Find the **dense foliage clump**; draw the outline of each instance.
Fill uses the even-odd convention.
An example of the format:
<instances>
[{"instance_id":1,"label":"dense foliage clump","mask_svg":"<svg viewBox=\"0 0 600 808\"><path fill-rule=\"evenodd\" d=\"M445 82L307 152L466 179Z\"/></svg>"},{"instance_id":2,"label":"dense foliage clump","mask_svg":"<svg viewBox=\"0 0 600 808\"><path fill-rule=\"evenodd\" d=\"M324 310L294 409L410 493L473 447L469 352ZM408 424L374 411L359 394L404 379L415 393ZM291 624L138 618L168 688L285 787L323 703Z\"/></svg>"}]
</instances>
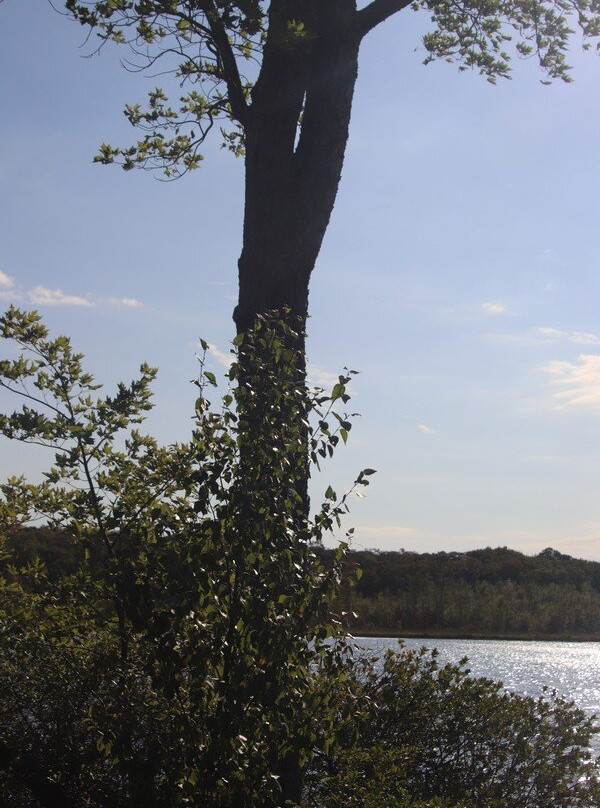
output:
<instances>
[{"instance_id":1,"label":"dense foliage clump","mask_svg":"<svg viewBox=\"0 0 600 808\"><path fill-rule=\"evenodd\" d=\"M51 340L38 316L11 309L0 321L3 336L19 346L19 357L0 364L2 385L24 399L24 408L0 419L5 436L52 447L56 461L40 485L15 477L1 486L0 523L3 538L38 518L60 532L62 573L49 575L39 561L20 568L9 549L0 583L0 616L4 646L0 658L0 741L5 763L2 786L15 805L50 805L54 791L66 806L276 805L282 793L292 794L317 749L332 746L346 708L345 661L348 655L344 636L327 608L339 584L344 547L326 564L312 548L347 508L330 488L322 508L309 520L301 492L299 457L309 448L318 459L331 454L341 428L351 428L345 415L334 413L334 402L344 403L349 375L342 375L330 397L317 390L308 401L303 377L275 324L264 324L238 349L246 353L245 385L235 385L238 364L229 371L230 388L217 411L209 407L204 388L217 383L211 371L202 370L191 441L163 448L135 427L150 407L150 383L156 371L143 364L140 378L111 396L99 397L98 387L65 337ZM300 432L286 413L301 406L310 416ZM260 414L246 401L261 384L264 408ZM360 473L355 485L367 485L367 473ZM247 375L253 355L256 378Z\"/></svg>"},{"instance_id":2,"label":"dense foliage clump","mask_svg":"<svg viewBox=\"0 0 600 808\"><path fill-rule=\"evenodd\" d=\"M360 725L357 741L318 759L319 767L311 781L309 805L331 808L401 808L421 799L426 806L464 806L468 808L586 808L600 804L600 791L596 775L596 764L588 748L594 730L593 722L571 703L551 691L538 699L507 692L501 684L488 679L470 677L466 658L458 665L438 663L436 651L414 651L387 652L381 660L365 659L363 673L357 672L357 680L366 709L356 718Z\"/></svg>"},{"instance_id":3,"label":"dense foliage clump","mask_svg":"<svg viewBox=\"0 0 600 808\"><path fill-rule=\"evenodd\" d=\"M243 381L234 361L220 409L209 406L204 387L216 385L214 374L202 368L192 437L188 443L163 447L137 429L149 407L153 369L143 364L139 379L104 397L66 337L51 340L38 315L11 309L0 319L0 334L18 347L16 358L0 360L0 385L23 399L23 408L0 418L3 435L52 448L56 460L40 484L13 477L0 488L0 792L7 808L177 808L279 808L285 805L443 808L592 808L599 805L595 765L585 751L593 729L580 712L556 697L536 701L505 693L500 684L469 678L464 667L442 666L421 654L388 655L384 661L358 659L334 609L348 565L345 543L330 555L319 546L347 510L347 498L328 488L321 508L310 518L304 485L307 457L317 464L347 439L352 420L335 406L347 404L350 372L342 374L330 394L306 391L303 368L297 368L288 325L267 319L235 346L244 357ZM353 486L367 486L372 469L360 472ZM47 524L36 531L27 526L37 519Z\"/></svg>"}]
</instances>

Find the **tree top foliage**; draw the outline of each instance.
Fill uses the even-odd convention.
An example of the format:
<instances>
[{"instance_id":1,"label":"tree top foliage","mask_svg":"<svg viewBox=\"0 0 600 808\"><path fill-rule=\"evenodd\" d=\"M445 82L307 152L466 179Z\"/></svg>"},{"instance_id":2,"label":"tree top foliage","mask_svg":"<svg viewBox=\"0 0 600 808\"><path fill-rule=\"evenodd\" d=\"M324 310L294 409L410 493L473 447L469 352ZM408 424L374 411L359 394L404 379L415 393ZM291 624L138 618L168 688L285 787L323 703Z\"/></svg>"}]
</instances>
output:
<instances>
[{"instance_id":1,"label":"tree top foliage","mask_svg":"<svg viewBox=\"0 0 600 808\"><path fill-rule=\"evenodd\" d=\"M168 178L198 167L202 159L200 148L217 123L225 146L238 155L243 154L245 135L254 118L274 103L285 103L300 91L301 102L297 110L298 125L319 84L328 80L317 51L335 51L338 42L353 40L358 44L367 33L396 13L408 8L428 14L431 29L423 36L426 63L439 59L458 64L459 70L476 69L491 82L510 77L511 55L537 59L547 82L553 79L571 80L566 54L575 36L581 38L584 50L600 35L600 0L385 0L374 0L358 10L355 0L238 0L102 0L98 2L66 0L66 12L98 37L100 48L108 41L129 47L130 57L123 65L130 70L172 75L180 85L181 95L172 103L160 86L150 91L146 108L138 103L127 105L124 111L130 123L144 132L143 138L129 148L116 148L103 143L95 160L104 163L120 162L125 169L140 167L162 170ZM273 55L277 56L278 99L274 100ZM291 72L281 71L281 54Z\"/></svg>"}]
</instances>

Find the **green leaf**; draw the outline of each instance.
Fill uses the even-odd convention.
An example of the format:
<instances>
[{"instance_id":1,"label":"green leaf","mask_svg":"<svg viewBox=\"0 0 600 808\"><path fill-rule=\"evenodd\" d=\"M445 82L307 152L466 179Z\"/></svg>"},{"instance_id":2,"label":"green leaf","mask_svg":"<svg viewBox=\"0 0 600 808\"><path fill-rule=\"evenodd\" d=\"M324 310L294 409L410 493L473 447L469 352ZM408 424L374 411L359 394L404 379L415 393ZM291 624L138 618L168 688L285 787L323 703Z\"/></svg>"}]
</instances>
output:
<instances>
[{"instance_id":1,"label":"green leaf","mask_svg":"<svg viewBox=\"0 0 600 808\"><path fill-rule=\"evenodd\" d=\"M332 389L331 398L332 401L335 401L340 398L344 394L345 390L345 386L340 383L336 383Z\"/></svg>"}]
</instances>

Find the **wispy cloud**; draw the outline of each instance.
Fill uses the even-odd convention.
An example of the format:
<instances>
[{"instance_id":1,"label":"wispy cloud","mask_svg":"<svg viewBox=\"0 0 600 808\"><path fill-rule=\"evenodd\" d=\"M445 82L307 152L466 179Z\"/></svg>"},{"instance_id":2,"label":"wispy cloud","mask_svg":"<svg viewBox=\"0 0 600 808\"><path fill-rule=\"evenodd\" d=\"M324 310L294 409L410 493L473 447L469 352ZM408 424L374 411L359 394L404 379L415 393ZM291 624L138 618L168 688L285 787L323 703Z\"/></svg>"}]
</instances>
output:
<instances>
[{"instance_id":1,"label":"wispy cloud","mask_svg":"<svg viewBox=\"0 0 600 808\"><path fill-rule=\"evenodd\" d=\"M429 435L436 435L439 433L427 425L425 424L420 424L419 423L418 428L422 433Z\"/></svg>"},{"instance_id":2,"label":"wispy cloud","mask_svg":"<svg viewBox=\"0 0 600 808\"><path fill-rule=\"evenodd\" d=\"M4 271L0 270L0 289L4 289L6 290L14 288L14 279L5 273Z\"/></svg>"},{"instance_id":3,"label":"wispy cloud","mask_svg":"<svg viewBox=\"0 0 600 808\"><path fill-rule=\"evenodd\" d=\"M307 376L309 385L326 389L326 390L331 388L339 381L339 375L331 372L317 365L309 364L307 371Z\"/></svg>"},{"instance_id":4,"label":"wispy cloud","mask_svg":"<svg viewBox=\"0 0 600 808\"><path fill-rule=\"evenodd\" d=\"M539 253L535 258L536 261L541 264L553 267L557 267L564 266L564 262L560 254L554 248L546 248Z\"/></svg>"},{"instance_id":5,"label":"wispy cloud","mask_svg":"<svg viewBox=\"0 0 600 808\"><path fill-rule=\"evenodd\" d=\"M575 345L600 346L600 337L594 333L579 331L568 331L545 326L543 327L534 327L525 332L517 333L499 333L489 334L488 336L499 342L511 343L534 346L558 342L570 343Z\"/></svg>"},{"instance_id":6,"label":"wispy cloud","mask_svg":"<svg viewBox=\"0 0 600 808\"><path fill-rule=\"evenodd\" d=\"M108 298L106 302L112 305L117 306L134 309L137 308L141 308L145 305L143 303L135 298L126 297L118 298L112 297Z\"/></svg>"},{"instance_id":7,"label":"wispy cloud","mask_svg":"<svg viewBox=\"0 0 600 808\"><path fill-rule=\"evenodd\" d=\"M36 305L59 306L65 305L70 306L92 307L96 304L87 298L63 293L61 289L50 289L44 286L38 285L28 292L28 298L30 302Z\"/></svg>"},{"instance_id":8,"label":"wispy cloud","mask_svg":"<svg viewBox=\"0 0 600 808\"><path fill-rule=\"evenodd\" d=\"M481 308L486 314L494 316L502 315L508 313L508 310L506 306L500 302L496 301L489 301L482 304Z\"/></svg>"},{"instance_id":9,"label":"wispy cloud","mask_svg":"<svg viewBox=\"0 0 600 808\"><path fill-rule=\"evenodd\" d=\"M543 337L550 339L557 339L563 337L565 334L565 332L555 328L547 327L538 327L532 330Z\"/></svg>"},{"instance_id":10,"label":"wispy cloud","mask_svg":"<svg viewBox=\"0 0 600 808\"><path fill-rule=\"evenodd\" d=\"M541 369L550 376L552 384L559 388L552 396L557 409L578 408L600 410L600 355L594 354L581 354L576 362L558 361L550 362Z\"/></svg>"},{"instance_id":11,"label":"wispy cloud","mask_svg":"<svg viewBox=\"0 0 600 808\"><path fill-rule=\"evenodd\" d=\"M144 304L138 299L131 297L113 297L101 298L88 295L84 296L66 293L61 288L51 288L42 284L25 291L17 287L13 278L0 269L0 299L25 300L31 304L38 306L57 306L94 307L104 305L117 306L129 309L136 309L143 308Z\"/></svg>"},{"instance_id":12,"label":"wispy cloud","mask_svg":"<svg viewBox=\"0 0 600 808\"><path fill-rule=\"evenodd\" d=\"M591 333L577 332L572 332L569 336L569 340L575 344L590 345L600 345L600 338L596 335Z\"/></svg>"},{"instance_id":13,"label":"wispy cloud","mask_svg":"<svg viewBox=\"0 0 600 808\"><path fill-rule=\"evenodd\" d=\"M402 417L407 420L411 422L411 429L414 429L416 427L423 434L431 436L439 436L439 433L435 429L428 425L420 421L420 417L418 416L408 414L404 414Z\"/></svg>"},{"instance_id":14,"label":"wispy cloud","mask_svg":"<svg viewBox=\"0 0 600 808\"><path fill-rule=\"evenodd\" d=\"M548 327L539 327L533 330L542 337L548 340L564 340L575 344L586 345L600 345L600 337L592 333L576 331L570 332Z\"/></svg>"},{"instance_id":15,"label":"wispy cloud","mask_svg":"<svg viewBox=\"0 0 600 808\"><path fill-rule=\"evenodd\" d=\"M234 360L234 356L229 352L224 352L219 349L216 345L210 344L209 346L209 350L211 354L217 361L221 365L226 368L230 367Z\"/></svg>"}]
</instances>

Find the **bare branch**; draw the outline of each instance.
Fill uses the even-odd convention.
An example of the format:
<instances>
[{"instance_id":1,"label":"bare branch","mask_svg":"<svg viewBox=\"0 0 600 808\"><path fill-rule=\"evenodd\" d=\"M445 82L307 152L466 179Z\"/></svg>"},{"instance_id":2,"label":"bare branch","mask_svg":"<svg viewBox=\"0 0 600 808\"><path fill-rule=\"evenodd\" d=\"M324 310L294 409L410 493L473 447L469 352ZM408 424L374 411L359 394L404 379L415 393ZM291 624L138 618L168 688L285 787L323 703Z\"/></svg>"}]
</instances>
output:
<instances>
[{"instance_id":1,"label":"bare branch","mask_svg":"<svg viewBox=\"0 0 600 808\"><path fill-rule=\"evenodd\" d=\"M365 35L371 30L394 14L402 10L411 4L411 0L373 0L370 4L358 12L356 16L359 32L361 37Z\"/></svg>"},{"instance_id":2,"label":"bare branch","mask_svg":"<svg viewBox=\"0 0 600 808\"><path fill-rule=\"evenodd\" d=\"M203 5L212 36L222 62L223 72L228 91L229 100L233 116L244 126L247 121L249 108L246 102L242 83L235 55L221 18L213 0L207 0Z\"/></svg>"},{"instance_id":3,"label":"bare branch","mask_svg":"<svg viewBox=\"0 0 600 808\"><path fill-rule=\"evenodd\" d=\"M7 384L4 382L0 381L0 387L4 388L12 393L30 400L48 408L53 411L58 415L67 419L67 416L62 411L45 400L37 397L29 393L27 389L20 390Z\"/></svg>"}]
</instances>

